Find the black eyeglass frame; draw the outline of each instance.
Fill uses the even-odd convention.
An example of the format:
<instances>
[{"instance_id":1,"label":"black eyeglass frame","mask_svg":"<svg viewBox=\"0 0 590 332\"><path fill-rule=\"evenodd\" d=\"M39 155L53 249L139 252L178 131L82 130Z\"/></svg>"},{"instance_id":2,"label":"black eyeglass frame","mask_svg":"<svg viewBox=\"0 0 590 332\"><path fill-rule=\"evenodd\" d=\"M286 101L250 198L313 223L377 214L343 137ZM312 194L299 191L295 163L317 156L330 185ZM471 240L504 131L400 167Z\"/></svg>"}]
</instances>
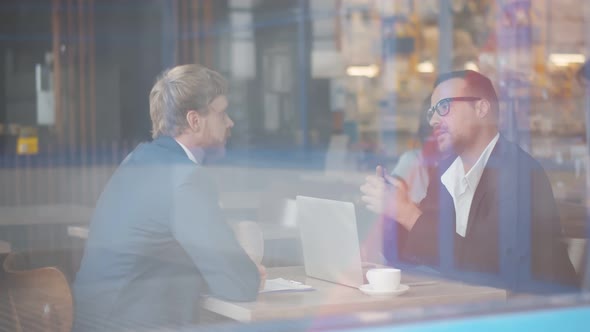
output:
<instances>
[{"instance_id":1,"label":"black eyeglass frame","mask_svg":"<svg viewBox=\"0 0 590 332\"><path fill-rule=\"evenodd\" d=\"M433 106L428 109L426 113L427 121L430 122L433 116L435 111L442 117L446 116L450 111L450 106L451 102L458 101L475 102L484 98L476 97L462 96L464 97L454 97L444 98L439 101ZM446 105L446 108L441 107L442 105Z\"/></svg>"}]
</instances>

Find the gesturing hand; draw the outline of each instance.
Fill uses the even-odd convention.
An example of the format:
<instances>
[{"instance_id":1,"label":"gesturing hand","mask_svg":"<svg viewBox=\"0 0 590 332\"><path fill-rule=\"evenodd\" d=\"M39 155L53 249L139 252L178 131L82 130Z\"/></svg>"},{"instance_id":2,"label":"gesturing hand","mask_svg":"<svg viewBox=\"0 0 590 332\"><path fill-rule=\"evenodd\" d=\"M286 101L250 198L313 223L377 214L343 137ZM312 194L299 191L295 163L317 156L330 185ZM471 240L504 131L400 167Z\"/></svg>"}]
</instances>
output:
<instances>
[{"instance_id":1,"label":"gesturing hand","mask_svg":"<svg viewBox=\"0 0 590 332\"><path fill-rule=\"evenodd\" d=\"M389 175L381 166L377 166L375 175L368 176L365 183L359 188L363 194L362 199L368 209L378 214L397 221L409 230L413 225L421 213L417 206L410 200L408 193L408 189L405 183Z\"/></svg>"}]
</instances>

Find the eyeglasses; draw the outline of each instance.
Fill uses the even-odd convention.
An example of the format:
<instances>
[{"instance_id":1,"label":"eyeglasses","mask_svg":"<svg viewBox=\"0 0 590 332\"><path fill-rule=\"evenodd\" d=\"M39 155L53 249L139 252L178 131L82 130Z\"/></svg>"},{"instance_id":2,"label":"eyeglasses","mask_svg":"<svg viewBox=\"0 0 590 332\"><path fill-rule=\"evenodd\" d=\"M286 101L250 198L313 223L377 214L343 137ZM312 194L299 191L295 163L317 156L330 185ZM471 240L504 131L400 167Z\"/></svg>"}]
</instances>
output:
<instances>
[{"instance_id":1,"label":"eyeglasses","mask_svg":"<svg viewBox=\"0 0 590 332\"><path fill-rule=\"evenodd\" d=\"M435 111L441 116L445 116L450 112L450 108L451 102L456 101L464 101L471 102L480 100L483 98L475 97L452 97L448 98L444 98L437 102L437 104L427 110L427 121L430 122L433 116Z\"/></svg>"}]
</instances>

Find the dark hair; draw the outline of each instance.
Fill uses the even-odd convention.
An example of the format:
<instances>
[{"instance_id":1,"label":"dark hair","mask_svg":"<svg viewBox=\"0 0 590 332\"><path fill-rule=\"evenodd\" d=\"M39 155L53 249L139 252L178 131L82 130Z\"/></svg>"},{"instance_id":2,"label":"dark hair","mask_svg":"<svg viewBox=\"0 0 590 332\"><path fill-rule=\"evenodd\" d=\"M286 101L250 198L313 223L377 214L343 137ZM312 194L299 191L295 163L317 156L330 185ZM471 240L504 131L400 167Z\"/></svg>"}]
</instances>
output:
<instances>
[{"instance_id":1,"label":"dark hair","mask_svg":"<svg viewBox=\"0 0 590 332\"><path fill-rule=\"evenodd\" d=\"M490 103L492 111L498 116L499 114L499 101L494 86L489 78L478 72L471 70L459 70L461 71L456 71L440 74L434 84L433 90L444 82L455 78L459 78L465 81L470 92L475 97L479 97L485 99Z\"/></svg>"}]
</instances>

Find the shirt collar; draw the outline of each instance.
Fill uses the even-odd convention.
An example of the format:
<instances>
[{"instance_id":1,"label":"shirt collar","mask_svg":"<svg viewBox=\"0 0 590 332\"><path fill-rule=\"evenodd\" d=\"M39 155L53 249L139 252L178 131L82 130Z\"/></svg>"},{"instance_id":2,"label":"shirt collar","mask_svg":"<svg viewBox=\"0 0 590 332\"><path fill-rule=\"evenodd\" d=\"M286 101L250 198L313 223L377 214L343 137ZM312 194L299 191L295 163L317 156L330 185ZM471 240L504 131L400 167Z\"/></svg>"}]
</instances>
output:
<instances>
[{"instance_id":1,"label":"shirt collar","mask_svg":"<svg viewBox=\"0 0 590 332\"><path fill-rule=\"evenodd\" d=\"M499 134L497 134L483 151L479 158L470 170L465 176L470 187L475 188L478 184L480 180L488 160L499 138Z\"/></svg>"},{"instance_id":2,"label":"shirt collar","mask_svg":"<svg viewBox=\"0 0 590 332\"><path fill-rule=\"evenodd\" d=\"M188 158L193 162L198 165L202 163L202 161L204 158L204 153L202 149L195 149L195 151L194 152L190 150L183 144L177 140L175 138L175 140L181 147L185 152Z\"/></svg>"},{"instance_id":3,"label":"shirt collar","mask_svg":"<svg viewBox=\"0 0 590 332\"><path fill-rule=\"evenodd\" d=\"M461 182L465 179L464 184L473 190L477 187L490 156L499 139L499 132L490 142L484 150L476 162L467 174L465 174L461 157L457 157L453 163L441 177L441 181L447 188L452 193L452 189L457 190L462 187ZM461 192L467 188L462 188Z\"/></svg>"}]
</instances>

